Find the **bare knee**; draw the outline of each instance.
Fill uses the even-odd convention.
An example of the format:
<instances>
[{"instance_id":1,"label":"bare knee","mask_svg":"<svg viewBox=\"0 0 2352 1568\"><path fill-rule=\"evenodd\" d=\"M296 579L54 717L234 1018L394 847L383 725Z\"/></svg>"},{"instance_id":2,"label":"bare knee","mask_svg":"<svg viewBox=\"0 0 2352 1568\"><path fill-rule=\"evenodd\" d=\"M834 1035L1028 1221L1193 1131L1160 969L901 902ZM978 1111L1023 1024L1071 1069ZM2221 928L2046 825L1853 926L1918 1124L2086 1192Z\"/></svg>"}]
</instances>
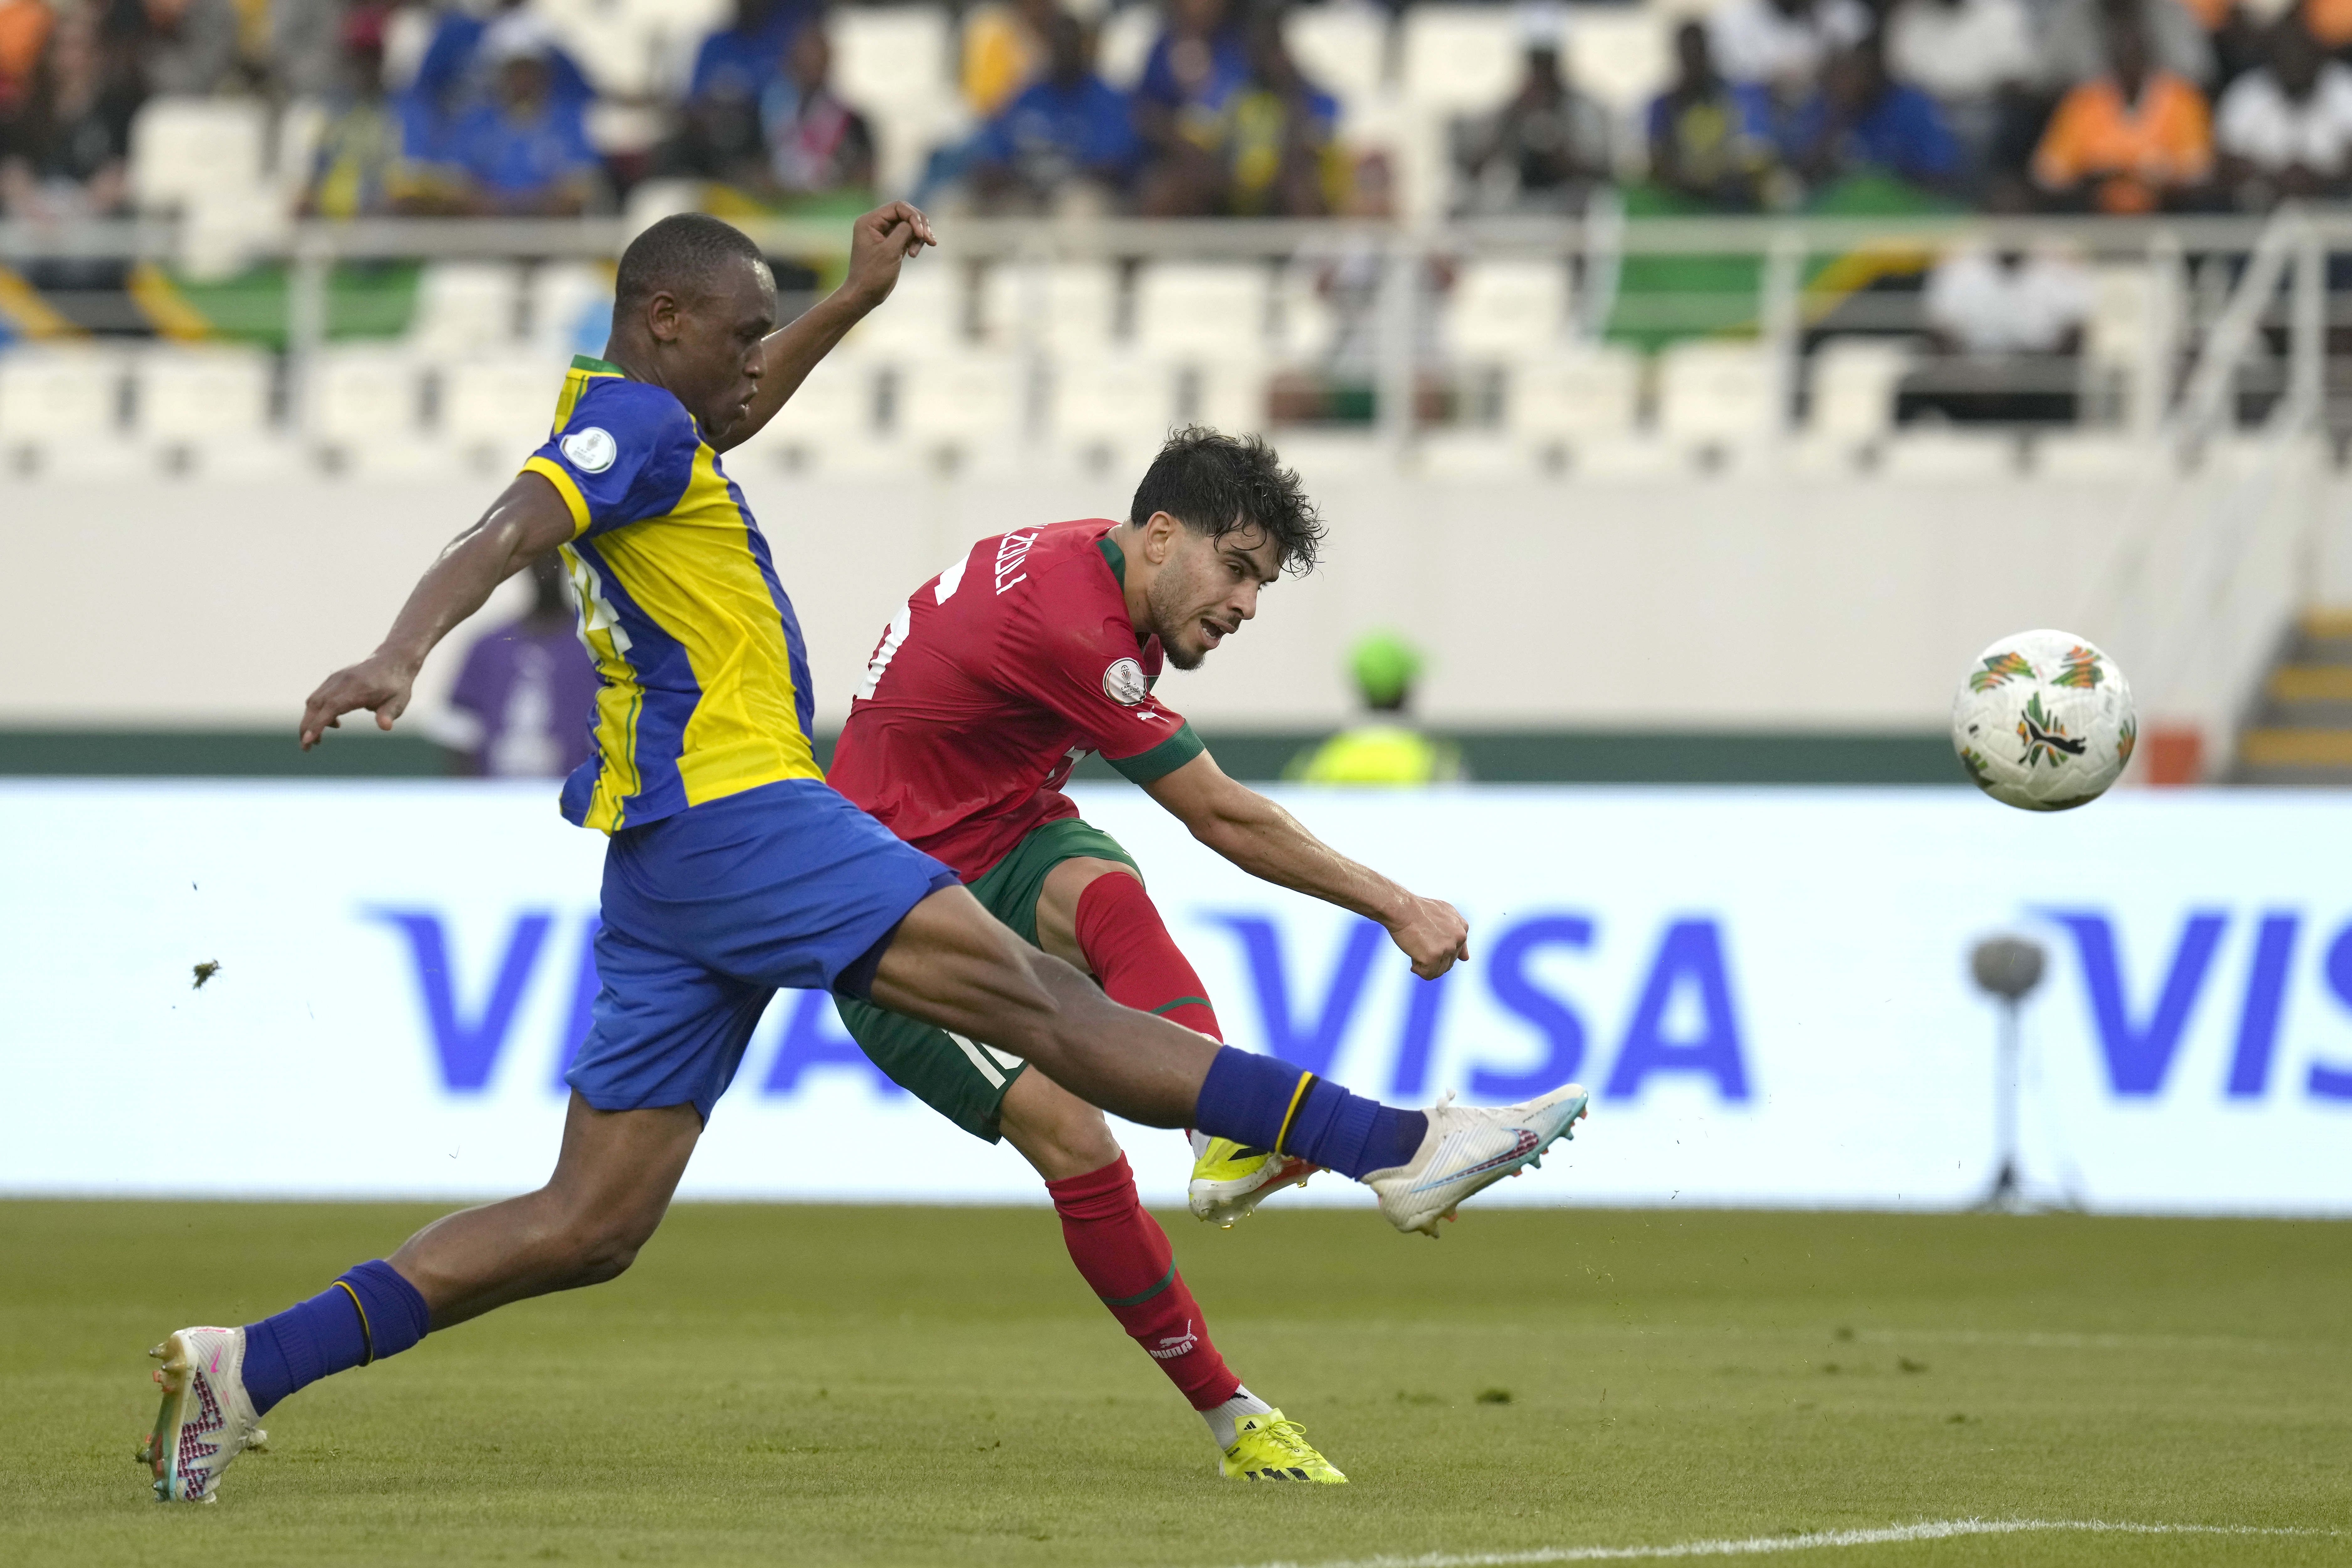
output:
<instances>
[{"instance_id":1,"label":"bare knee","mask_svg":"<svg viewBox=\"0 0 2352 1568\"><path fill-rule=\"evenodd\" d=\"M557 1262L570 1288L604 1283L627 1271L658 1225L660 1215L634 1212L591 1212L576 1205L566 1204L551 1237Z\"/></svg>"},{"instance_id":2,"label":"bare knee","mask_svg":"<svg viewBox=\"0 0 2352 1568\"><path fill-rule=\"evenodd\" d=\"M1000 1110L1000 1126L1003 1135L1047 1182L1064 1180L1101 1169L1120 1158L1121 1151L1100 1111L1033 1069L1015 1079Z\"/></svg>"}]
</instances>

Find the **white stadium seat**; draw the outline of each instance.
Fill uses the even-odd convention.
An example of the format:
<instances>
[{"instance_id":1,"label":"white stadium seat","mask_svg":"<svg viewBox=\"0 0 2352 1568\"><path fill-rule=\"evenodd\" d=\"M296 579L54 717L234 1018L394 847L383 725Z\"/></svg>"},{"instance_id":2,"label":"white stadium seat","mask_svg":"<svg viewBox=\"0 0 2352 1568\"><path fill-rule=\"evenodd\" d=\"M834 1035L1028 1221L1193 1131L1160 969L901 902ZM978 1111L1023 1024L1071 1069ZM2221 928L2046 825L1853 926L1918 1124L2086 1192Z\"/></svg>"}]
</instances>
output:
<instances>
[{"instance_id":1,"label":"white stadium seat","mask_svg":"<svg viewBox=\"0 0 2352 1568\"><path fill-rule=\"evenodd\" d=\"M543 264L531 271L526 291L530 341L535 351L562 361L576 353L600 354L609 336L614 297L614 268L591 262L556 261Z\"/></svg>"},{"instance_id":2,"label":"white stadium seat","mask_svg":"<svg viewBox=\"0 0 2352 1568\"><path fill-rule=\"evenodd\" d=\"M1568 321L1569 277L1566 266L1559 260L1471 260L1465 264L1446 299L1444 342L1454 355L1486 360L1518 360L1557 352Z\"/></svg>"},{"instance_id":3,"label":"white stadium seat","mask_svg":"<svg viewBox=\"0 0 2352 1568\"><path fill-rule=\"evenodd\" d=\"M320 351L310 370L308 433L317 439L341 447L396 443L415 438L420 426L425 363L399 347L377 344L331 345Z\"/></svg>"},{"instance_id":4,"label":"white stadium seat","mask_svg":"<svg viewBox=\"0 0 2352 1568\"><path fill-rule=\"evenodd\" d=\"M953 89L950 79L950 24L944 7L923 5L884 6L849 6L834 10L826 24L833 48L832 84L845 100L869 114L887 114L899 106L926 106Z\"/></svg>"},{"instance_id":5,"label":"white stadium seat","mask_svg":"<svg viewBox=\"0 0 2352 1568\"><path fill-rule=\"evenodd\" d=\"M1547 359L1522 363L1510 368L1506 392L1505 424L1514 435L1531 441L1566 440L1571 443L1623 437L1634 426L1640 393L1641 361L1633 352L1615 345L1594 345Z\"/></svg>"},{"instance_id":6,"label":"white stadium seat","mask_svg":"<svg viewBox=\"0 0 2352 1568\"><path fill-rule=\"evenodd\" d=\"M1404 16L1400 48L1402 87L1406 100L1420 110L1443 113L1480 112L1499 108L1518 79L1522 52L1520 21L1515 10L1507 6L1421 5L1408 11Z\"/></svg>"},{"instance_id":7,"label":"white stadium seat","mask_svg":"<svg viewBox=\"0 0 2352 1568\"><path fill-rule=\"evenodd\" d=\"M1761 440L1776 432L1780 385L1772 356L1764 347L1753 343L1696 342L1671 344L1657 355L1657 427L1668 437L1710 441Z\"/></svg>"},{"instance_id":8,"label":"white stadium seat","mask_svg":"<svg viewBox=\"0 0 2352 1568\"><path fill-rule=\"evenodd\" d=\"M562 378L562 366L539 354L467 360L446 367L442 376L438 426L441 438L473 463L515 467L549 437Z\"/></svg>"},{"instance_id":9,"label":"white stadium seat","mask_svg":"<svg viewBox=\"0 0 2352 1568\"><path fill-rule=\"evenodd\" d=\"M1117 270L1113 263L1087 261L1031 264L1003 260L989 268L982 285L981 311L983 338L993 345L1007 348L1041 347L1058 353L1098 353L1108 351L1116 332L1119 289Z\"/></svg>"},{"instance_id":10,"label":"white stadium seat","mask_svg":"<svg viewBox=\"0 0 2352 1568\"><path fill-rule=\"evenodd\" d=\"M0 443L10 448L62 440L100 441L119 436L126 363L121 351L80 343L19 346L0 353Z\"/></svg>"},{"instance_id":11,"label":"white stadium seat","mask_svg":"<svg viewBox=\"0 0 2352 1568\"><path fill-rule=\"evenodd\" d=\"M1053 368L1050 427L1063 445L1158 443L1176 419L1177 377L1171 365L1152 356L1127 353L1065 356Z\"/></svg>"},{"instance_id":12,"label":"white stadium seat","mask_svg":"<svg viewBox=\"0 0 2352 1568\"><path fill-rule=\"evenodd\" d=\"M1810 431L1818 436L1856 440L1874 438L1892 426L1899 382L1916 361L1916 351L1907 340L1870 338L1834 338L1814 353L1811 368Z\"/></svg>"},{"instance_id":13,"label":"white stadium seat","mask_svg":"<svg viewBox=\"0 0 2352 1568\"><path fill-rule=\"evenodd\" d=\"M1234 354L1263 355L1267 352L1266 319L1270 301L1270 275L1266 267L1250 263L1160 263L1146 266L1137 281L1134 341L1144 351L1190 358Z\"/></svg>"},{"instance_id":14,"label":"white stadium seat","mask_svg":"<svg viewBox=\"0 0 2352 1568\"><path fill-rule=\"evenodd\" d=\"M982 352L940 353L902 364L898 371L895 434L925 447L952 447L968 458L996 458L1023 440L1027 421L1028 363L1020 356Z\"/></svg>"},{"instance_id":15,"label":"white stadium seat","mask_svg":"<svg viewBox=\"0 0 2352 1568\"><path fill-rule=\"evenodd\" d=\"M427 262L419 278L415 308L405 338L408 346L422 355L441 359L500 356L514 352L521 268L513 263L483 261Z\"/></svg>"},{"instance_id":16,"label":"white stadium seat","mask_svg":"<svg viewBox=\"0 0 2352 1568\"><path fill-rule=\"evenodd\" d=\"M1157 5L1126 5L1115 11L1101 25L1097 46L1097 71L1108 83L1123 90L1132 89L1139 79L1150 52L1163 27L1163 19Z\"/></svg>"},{"instance_id":17,"label":"white stadium seat","mask_svg":"<svg viewBox=\"0 0 2352 1568\"><path fill-rule=\"evenodd\" d=\"M964 342L967 271L961 265L932 254L905 267L886 307L870 313L845 336L842 346L855 355L923 356L956 347Z\"/></svg>"},{"instance_id":18,"label":"white stadium seat","mask_svg":"<svg viewBox=\"0 0 2352 1568\"><path fill-rule=\"evenodd\" d=\"M1582 5L1573 8L1567 36L1566 70L1575 86L1595 97L1622 121L1643 111L1653 98L1668 85L1673 75L1672 37L1674 24L1650 5Z\"/></svg>"},{"instance_id":19,"label":"white stadium seat","mask_svg":"<svg viewBox=\"0 0 2352 1568\"><path fill-rule=\"evenodd\" d=\"M135 426L140 437L150 442L201 444L211 439L257 437L267 429L274 370L273 357L256 347L164 344L142 349L133 359Z\"/></svg>"},{"instance_id":20,"label":"white stadium seat","mask_svg":"<svg viewBox=\"0 0 2352 1568\"><path fill-rule=\"evenodd\" d=\"M143 207L169 208L212 197L228 189L242 190L261 185L265 171L268 106L258 100L239 99L160 98L149 100L139 111L131 127L128 169L132 200Z\"/></svg>"},{"instance_id":21,"label":"white stadium seat","mask_svg":"<svg viewBox=\"0 0 2352 1568\"><path fill-rule=\"evenodd\" d=\"M1379 96L1386 83L1389 33L1387 13L1366 6L1330 5L1293 9L1284 20L1284 37L1291 56L1307 80L1348 104Z\"/></svg>"}]
</instances>

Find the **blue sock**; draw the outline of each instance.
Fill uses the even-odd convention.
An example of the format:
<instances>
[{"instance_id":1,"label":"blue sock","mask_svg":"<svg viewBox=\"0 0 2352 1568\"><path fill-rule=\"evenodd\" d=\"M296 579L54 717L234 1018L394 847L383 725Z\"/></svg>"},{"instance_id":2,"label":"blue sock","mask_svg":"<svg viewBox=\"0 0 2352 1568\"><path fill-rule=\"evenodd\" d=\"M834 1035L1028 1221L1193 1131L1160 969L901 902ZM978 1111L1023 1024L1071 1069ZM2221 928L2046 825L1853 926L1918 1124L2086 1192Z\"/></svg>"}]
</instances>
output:
<instances>
[{"instance_id":1,"label":"blue sock","mask_svg":"<svg viewBox=\"0 0 2352 1568\"><path fill-rule=\"evenodd\" d=\"M429 1328L429 1310L416 1289L387 1263L378 1259L354 1267L325 1292L246 1328L247 1346L242 1377L257 1415L265 1412L291 1393L322 1377L410 1349Z\"/></svg>"},{"instance_id":2,"label":"blue sock","mask_svg":"<svg viewBox=\"0 0 2352 1568\"><path fill-rule=\"evenodd\" d=\"M1196 1102L1193 1124L1202 1131L1258 1148L1277 1149L1358 1180L1370 1172L1401 1164L1411 1159L1426 1133L1427 1121L1423 1113L1393 1109L1311 1075L1290 1063L1226 1047L1213 1059Z\"/></svg>"}]
</instances>

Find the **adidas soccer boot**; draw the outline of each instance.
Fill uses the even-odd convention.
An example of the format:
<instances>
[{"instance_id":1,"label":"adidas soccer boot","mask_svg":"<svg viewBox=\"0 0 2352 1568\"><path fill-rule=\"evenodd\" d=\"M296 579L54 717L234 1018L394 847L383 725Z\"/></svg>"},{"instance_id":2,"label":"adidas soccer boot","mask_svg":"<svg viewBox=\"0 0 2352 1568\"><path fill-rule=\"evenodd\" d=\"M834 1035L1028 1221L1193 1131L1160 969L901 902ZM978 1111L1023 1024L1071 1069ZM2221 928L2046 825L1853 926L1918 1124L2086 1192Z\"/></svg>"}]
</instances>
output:
<instances>
[{"instance_id":1,"label":"adidas soccer boot","mask_svg":"<svg viewBox=\"0 0 2352 1568\"><path fill-rule=\"evenodd\" d=\"M158 1501L215 1501L219 1474L246 1448L262 1447L267 1439L241 1378L246 1337L242 1328L194 1327L180 1330L148 1352L163 1363L152 1374L164 1392L153 1432L139 1449L138 1459L151 1468Z\"/></svg>"},{"instance_id":2,"label":"adidas soccer boot","mask_svg":"<svg viewBox=\"0 0 2352 1568\"><path fill-rule=\"evenodd\" d=\"M1362 1179L1377 1193L1381 1211L1400 1231L1436 1236L1437 1221L1451 1216L1458 1205L1496 1181L1540 1163L1543 1152L1556 1141L1572 1136L1573 1123L1585 1115L1589 1095L1580 1085L1570 1084L1530 1101L1505 1107L1484 1108L1454 1106L1451 1092L1427 1111L1428 1130L1413 1158L1404 1164L1370 1173Z\"/></svg>"},{"instance_id":3,"label":"adidas soccer boot","mask_svg":"<svg viewBox=\"0 0 2352 1568\"><path fill-rule=\"evenodd\" d=\"M1228 1479L1345 1484L1349 1479L1304 1440L1303 1428L1276 1409L1241 1417L1236 1424L1236 1441L1223 1452L1221 1471Z\"/></svg>"},{"instance_id":4,"label":"adidas soccer boot","mask_svg":"<svg viewBox=\"0 0 2352 1568\"><path fill-rule=\"evenodd\" d=\"M1197 1155L1189 1187L1188 1200L1192 1211L1199 1219L1227 1228L1254 1211L1264 1199L1291 1184L1302 1185L1320 1168L1305 1161L1220 1138L1208 1138Z\"/></svg>"}]
</instances>

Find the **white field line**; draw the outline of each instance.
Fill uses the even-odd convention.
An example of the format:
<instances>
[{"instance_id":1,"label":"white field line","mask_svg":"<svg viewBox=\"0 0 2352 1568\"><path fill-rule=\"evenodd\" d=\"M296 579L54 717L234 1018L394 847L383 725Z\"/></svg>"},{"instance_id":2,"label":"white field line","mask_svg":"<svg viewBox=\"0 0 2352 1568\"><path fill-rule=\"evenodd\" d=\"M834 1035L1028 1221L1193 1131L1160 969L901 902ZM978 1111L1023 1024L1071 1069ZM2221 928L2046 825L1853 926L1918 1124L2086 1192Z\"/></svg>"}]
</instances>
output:
<instances>
[{"instance_id":1,"label":"white field line","mask_svg":"<svg viewBox=\"0 0 2352 1568\"><path fill-rule=\"evenodd\" d=\"M2338 1532L2307 1528L2118 1522L2093 1521L1991 1520L1969 1519L1930 1521L1885 1528L1826 1531L1806 1534L1690 1542L1659 1546L1580 1547L1486 1553L1431 1553L1415 1556L1388 1556L1325 1562L1311 1568L1516 1568L1519 1565L1748 1555L2036 1531L2068 1531L2148 1535L2284 1536L2333 1537ZM1287 1561L1253 1565L1256 1568L1309 1568L1305 1564Z\"/></svg>"}]
</instances>

